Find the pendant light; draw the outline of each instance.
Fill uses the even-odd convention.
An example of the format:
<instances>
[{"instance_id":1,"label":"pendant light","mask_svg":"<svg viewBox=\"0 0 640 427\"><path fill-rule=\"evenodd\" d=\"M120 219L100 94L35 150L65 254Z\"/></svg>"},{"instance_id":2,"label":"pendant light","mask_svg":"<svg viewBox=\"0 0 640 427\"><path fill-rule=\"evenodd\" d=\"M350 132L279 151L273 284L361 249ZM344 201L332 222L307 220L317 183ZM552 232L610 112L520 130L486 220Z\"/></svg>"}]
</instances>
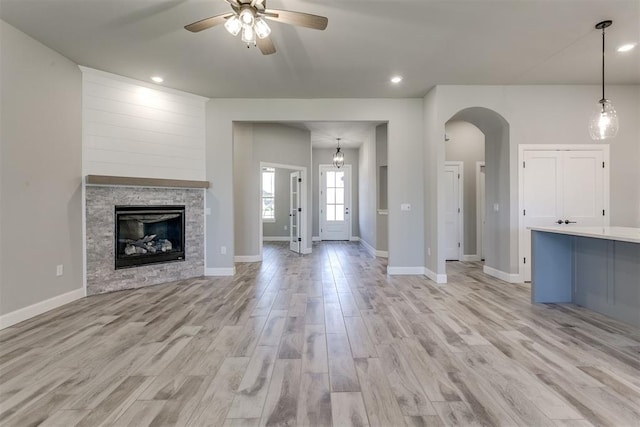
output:
<instances>
[{"instance_id":1,"label":"pendant light","mask_svg":"<svg viewBox=\"0 0 640 427\"><path fill-rule=\"evenodd\" d=\"M605 98L605 29L613 24L611 20L606 20L595 25L595 29L602 29L602 98L598 103L597 109L591 116L589 124L589 131L590 135L593 140L603 140L609 138L615 137L618 131L618 119L616 111L610 101Z\"/></svg>"},{"instance_id":2,"label":"pendant light","mask_svg":"<svg viewBox=\"0 0 640 427\"><path fill-rule=\"evenodd\" d=\"M337 149L333 156L333 165L337 168L341 168L344 164L344 153L341 152L340 144L341 138L336 138L337 142Z\"/></svg>"}]
</instances>

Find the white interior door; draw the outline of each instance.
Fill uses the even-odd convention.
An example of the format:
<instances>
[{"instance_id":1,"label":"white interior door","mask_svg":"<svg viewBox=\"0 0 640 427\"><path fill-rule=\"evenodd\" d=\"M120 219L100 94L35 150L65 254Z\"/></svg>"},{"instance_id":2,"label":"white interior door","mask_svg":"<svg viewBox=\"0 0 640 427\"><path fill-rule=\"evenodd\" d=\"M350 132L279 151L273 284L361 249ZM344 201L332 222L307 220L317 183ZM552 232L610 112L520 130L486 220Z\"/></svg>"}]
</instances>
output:
<instances>
[{"instance_id":1,"label":"white interior door","mask_svg":"<svg viewBox=\"0 0 640 427\"><path fill-rule=\"evenodd\" d=\"M351 169L350 165L345 165L341 168L325 165L320 165L320 236L322 240L349 240L351 235L351 221L350 217L351 205Z\"/></svg>"},{"instance_id":2,"label":"white interior door","mask_svg":"<svg viewBox=\"0 0 640 427\"><path fill-rule=\"evenodd\" d=\"M564 165L563 170L564 174L563 178L564 188L563 219L573 222L579 226L600 226L604 224L604 193L603 189L604 183L603 152L599 150L593 151L565 151L563 158Z\"/></svg>"},{"instance_id":3,"label":"white interior door","mask_svg":"<svg viewBox=\"0 0 640 427\"><path fill-rule=\"evenodd\" d=\"M445 192L445 231L446 235L445 256L445 260L461 260L461 238L462 238L460 221L462 217L461 210L461 190L460 186L461 180L461 165L453 162L445 162L445 169L444 180L446 189Z\"/></svg>"},{"instance_id":4,"label":"white interior door","mask_svg":"<svg viewBox=\"0 0 640 427\"><path fill-rule=\"evenodd\" d=\"M290 250L301 254L301 232L300 227L301 213L301 199L300 195L301 179L301 171L297 171L290 174L290 222L289 226L290 232Z\"/></svg>"},{"instance_id":5,"label":"white interior door","mask_svg":"<svg viewBox=\"0 0 640 427\"><path fill-rule=\"evenodd\" d=\"M523 240L524 266L524 281L531 281L531 232L526 228L534 226L569 226L573 224L584 226L605 225L605 170L603 166L603 150L525 150L523 157L523 220L524 228L520 234Z\"/></svg>"}]
</instances>

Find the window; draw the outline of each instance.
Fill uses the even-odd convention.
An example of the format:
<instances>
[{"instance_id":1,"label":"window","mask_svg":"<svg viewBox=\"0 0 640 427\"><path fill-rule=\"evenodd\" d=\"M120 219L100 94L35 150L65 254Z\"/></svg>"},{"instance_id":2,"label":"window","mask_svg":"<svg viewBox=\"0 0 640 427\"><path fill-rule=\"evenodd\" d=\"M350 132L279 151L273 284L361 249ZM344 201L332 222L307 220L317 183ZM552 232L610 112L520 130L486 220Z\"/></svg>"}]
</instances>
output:
<instances>
[{"instance_id":1,"label":"window","mask_svg":"<svg viewBox=\"0 0 640 427\"><path fill-rule=\"evenodd\" d=\"M262 218L264 222L275 222L275 168L263 167L262 170Z\"/></svg>"},{"instance_id":2,"label":"window","mask_svg":"<svg viewBox=\"0 0 640 427\"><path fill-rule=\"evenodd\" d=\"M330 222L333 221L345 221L344 214L344 171L327 171L326 174L327 181L326 186L326 221Z\"/></svg>"}]
</instances>

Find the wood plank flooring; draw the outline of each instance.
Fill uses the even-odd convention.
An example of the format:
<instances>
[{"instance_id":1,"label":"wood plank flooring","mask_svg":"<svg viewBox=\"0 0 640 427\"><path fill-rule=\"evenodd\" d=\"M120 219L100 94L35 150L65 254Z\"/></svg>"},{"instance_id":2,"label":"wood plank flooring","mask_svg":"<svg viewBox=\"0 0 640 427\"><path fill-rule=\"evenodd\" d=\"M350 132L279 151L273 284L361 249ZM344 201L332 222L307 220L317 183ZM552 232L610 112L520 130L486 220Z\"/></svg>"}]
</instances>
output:
<instances>
[{"instance_id":1,"label":"wood plank flooring","mask_svg":"<svg viewBox=\"0 0 640 427\"><path fill-rule=\"evenodd\" d=\"M640 426L640 330L572 305L530 305L528 285L507 284L482 273L480 263L448 263L449 284L442 286L418 276L385 276L386 260L371 258L357 243L316 243L313 254L300 257L288 251L285 244L265 244L263 263L237 264L238 274L232 278L202 278L90 297L70 304L0 332L0 425L5 426L170 426L402 426L491 426Z\"/></svg>"}]
</instances>

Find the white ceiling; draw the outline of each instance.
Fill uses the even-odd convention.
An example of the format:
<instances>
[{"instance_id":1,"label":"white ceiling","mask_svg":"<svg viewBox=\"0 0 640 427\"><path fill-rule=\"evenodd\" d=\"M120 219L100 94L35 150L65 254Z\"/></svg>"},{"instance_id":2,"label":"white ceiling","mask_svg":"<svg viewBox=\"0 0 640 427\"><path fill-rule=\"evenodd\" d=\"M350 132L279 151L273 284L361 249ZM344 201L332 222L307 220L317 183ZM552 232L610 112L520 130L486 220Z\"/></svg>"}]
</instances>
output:
<instances>
[{"instance_id":1,"label":"white ceiling","mask_svg":"<svg viewBox=\"0 0 640 427\"><path fill-rule=\"evenodd\" d=\"M371 133L373 128L383 122L362 121L328 122L280 122L281 124L301 129L310 131L311 143L312 147L317 148L335 148L337 145L337 138L341 138L340 146L344 148L349 148L356 149L360 147L367 137Z\"/></svg>"},{"instance_id":2,"label":"white ceiling","mask_svg":"<svg viewBox=\"0 0 640 427\"><path fill-rule=\"evenodd\" d=\"M272 38L279 52L270 56L262 56L257 48L248 49L221 26L194 34L183 29L183 25L230 10L228 4L221 0L0 0L0 15L2 19L79 64L148 82L150 75L163 75L166 86L210 97L291 98L420 97L436 84L598 84L600 79L600 31L593 29L596 22L611 18L615 24L607 30L607 84L640 84L640 47L626 54L614 52L622 42L640 42L640 0L477 0L355 1L267 0L268 7L306 12L327 16L330 23L324 32L272 23ZM395 87L388 82L392 74L403 74L404 81Z\"/></svg>"}]
</instances>

